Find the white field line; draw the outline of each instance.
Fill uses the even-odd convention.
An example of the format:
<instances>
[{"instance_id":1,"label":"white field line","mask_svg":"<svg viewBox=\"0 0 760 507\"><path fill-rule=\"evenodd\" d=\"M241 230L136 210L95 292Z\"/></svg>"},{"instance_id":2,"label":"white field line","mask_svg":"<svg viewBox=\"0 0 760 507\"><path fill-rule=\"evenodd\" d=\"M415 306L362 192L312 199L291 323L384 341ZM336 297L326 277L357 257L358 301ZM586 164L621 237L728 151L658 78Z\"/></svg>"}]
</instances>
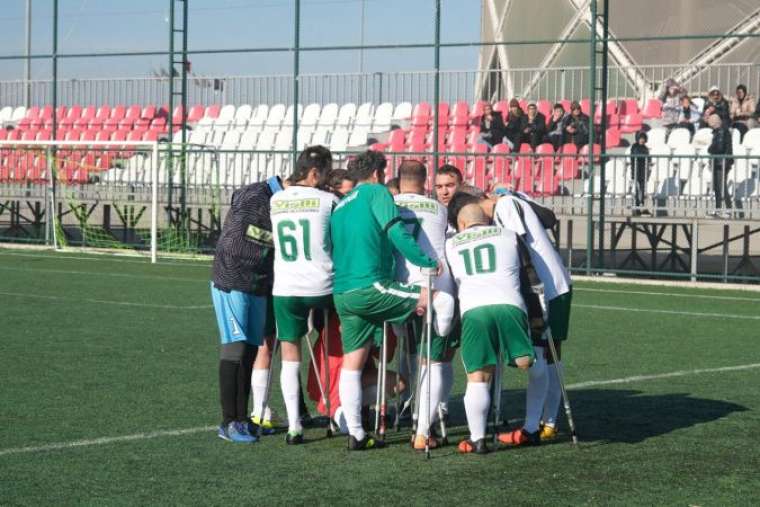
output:
<instances>
[{"instance_id":1,"label":"white field line","mask_svg":"<svg viewBox=\"0 0 760 507\"><path fill-rule=\"evenodd\" d=\"M31 267L22 267L0 266L0 270L29 272L37 274L51 273L58 274L67 274L91 276L99 276L122 278L127 278L153 280L162 280L184 282L191 282L195 283L204 282L204 280L195 278L171 277L156 275L145 275L128 273L106 272L81 271L75 270L64 270L50 269ZM206 279L205 283L209 283Z\"/></svg>"},{"instance_id":2,"label":"white field line","mask_svg":"<svg viewBox=\"0 0 760 507\"><path fill-rule=\"evenodd\" d=\"M760 363L753 363L749 364L714 368L674 371L675 372L647 375L632 376L617 379L581 382L567 385L567 389L578 389L597 386L621 384L643 381L703 374L706 373L713 373L748 370L760 368Z\"/></svg>"},{"instance_id":3,"label":"white field line","mask_svg":"<svg viewBox=\"0 0 760 507\"><path fill-rule=\"evenodd\" d=\"M678 293L658 292L638 291L614 289L604 289L584 287L577 287L573 286L573 292L586 292L609 293L631 295L664 296L680 298L694 298L712 300L741 301L754 302L760 303L760 298L733 296L724 296L716 295L696 294Z\"/></svg>"},{"instance_id":4,"label":"white field line","mask_svg":"<svg viewBox=\"0 0 760 507\"><path fill-rule=\"evenodd\" d=\"M0 456L15 454L47 452L51 451L75 448L141 440L145 440L163 437L189 435L214 430L215 426L205 426L175 430L169 430L110 437L103 437L92 439L74 440L74 441L54 443L45 445L14 448L0 450Z\"/></svg>"},{"instance_id":5,"label":"white field line","mask_svg":"<svg viewBox=\"0 0 760 507\"><path fill-rule=\"evenodd\" d=\"M618 284L663 287L673 287L693 289L728 290L751 292L760 292L760 285L745 283L730 283L699 281L693 282L689 280L665 280L653 279L627 278L623 275L619 276L595 276L573 275L573 281L598 283L603 284Z\"/></svg>"},{"instance_id":6,"label":"white field line","mask_svg":"<svg viewBox=\"0 0 760 507\"><path fill-rule=\"evenodd\" d=\"M80 253L83 255L76 255L75 251L69 252L73 255L67 255L63 253L53 253L50 248L46 249L52 253L46 255L42 254L22 253L4 249L0 245L0 256L45 259L53 259L51 260L64 259L71 260L121 263L147 265L150 265L150 257L137 254L129 254L109 253L86 251ZM161 256L158 265L172 265L195 268L196 267L209 268L213 259L210 255L196 258L171 258L179 261L165 261Z\"/></svg>"},{"instance_id":7,"label":"white field line","mask_svg":"<svg viewBox=\"0 0 760 507\"><path fill-rule=\"evenodd\" d=\"M47 452L82 447L104 445L114 443L153 439L156 438L188 435L210 431L216 428L215 426L205 426L174 430L169 430L110 437L104 437L46 444L46 445L0 449L0 456ZM658 374L633 376L615 379L582 382L567 385L567 389L578 389L605 385L624 384L642 381L724 372L749 370L760 368L760 363L702 369L684 370ZM518 421L516 419L509 422Z\"/></svg>"},{"instance_id":8,"label":"white field line","mask_svg":"<svg viewBox=\"0 0 760 507\"><path fill-rule=\"evenodd\" d=\"M85 298L43 295L38 295L22 293L0 291L0 296L4 296L25 298L40 299L54 301L84 303L102 304L137 307L177 310L195 310L211 308L213 305L178 305L156 304L131 302Z\"/></svg>"},{"instance_id":9,"label":"white field line","mask_svg":"<svg viewBox=\"0 0 760 507\"><path fill-rule=\"evenodd\" d=\"M760 320L760 315L745 315L721 313L694 312L671 310L649 309L614 306L579 304L573 303L572 308L581 308L602 310L632 312L649 313L654 313L672 315L678 315L695 317L716 318L736 319L743 320Z\"/></svg>"}]
</instances>

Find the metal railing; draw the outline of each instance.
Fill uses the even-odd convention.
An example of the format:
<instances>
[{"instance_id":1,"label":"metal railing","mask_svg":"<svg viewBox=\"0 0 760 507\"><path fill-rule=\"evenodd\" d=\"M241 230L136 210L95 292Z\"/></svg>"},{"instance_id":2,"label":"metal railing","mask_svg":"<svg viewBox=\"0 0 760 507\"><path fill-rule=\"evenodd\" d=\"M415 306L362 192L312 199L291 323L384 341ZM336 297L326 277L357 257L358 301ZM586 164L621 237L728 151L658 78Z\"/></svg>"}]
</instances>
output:
<instances>
[{"instance_id":1,"label":"metal railing","mask_svg":"<svg viewBox=\"0 0 760 507\"><path fill-rule=\"evenodd\" d=\"M557 67L553 68L517 68L506 71L478 70L440 71L440 101L452 103L461 100L471 102L475 99L498 98L508 99L506 90L501 88L505 72L509 75L517 97L533 100L579 100L588 96L589 67ZM299 76L299 101L304 104L315 103L323 105L330 103L432 102L435 95L435 70L418 71L332 74L303 74ZM293 81L291 75L269 75L265 76L213 76L188 78L188 104L291 104L293 97ZM168 104L169 78L153 77L132 77L128 78L74 79L58 81L58 100L60 105ZM760 90L760 65L749 63L711 64L681 84L693 95L703 95L712 86L718 86L729 96L738 84L745 84L749 90ZM679 74L684 68L683 64L643 66L635 67L644 77L644 87L627 79L626 67L609 66L609 97L635 98L640 101L653 96L664 81ZM26 81L0 81L0 107L25 105ZM52 80L36 80L29 83L31 105L41 106L50 103ZM485 83L485 88L495 90L491 97L480 96L475 87L479 80ZM179 78L175 78L175 85L179 87Z\"/></svg>"}]
</instances>

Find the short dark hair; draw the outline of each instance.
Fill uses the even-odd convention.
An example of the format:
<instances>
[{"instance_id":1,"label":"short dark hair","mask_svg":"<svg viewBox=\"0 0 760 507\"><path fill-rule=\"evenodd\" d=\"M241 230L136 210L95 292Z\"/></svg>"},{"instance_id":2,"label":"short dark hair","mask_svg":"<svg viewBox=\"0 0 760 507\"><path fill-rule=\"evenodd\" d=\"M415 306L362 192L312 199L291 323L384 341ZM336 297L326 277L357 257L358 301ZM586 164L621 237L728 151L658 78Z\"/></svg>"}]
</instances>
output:
<instances>
[{"instance_id":1,"label":"short dark hair","mask_svg":"<svg viewBox=\"0 0 760 507\"><path fill-rule=\"evenodd\" d=\"M368 180L373 174L383 172L387 165L387 161L384 155L379 152L369 150L358 155L347 164L347 169L349 178L357 182Z\"/></svg>"},{"instance_id":2,"label":"short dark hair","mask_svg":"<svg viewBox=\"0 0 760 507\"><path fill-rule=\"evenodd\" d=\"M293 174L289 177L289 181L295 183L306 178L311 169L316 169L320 176L320 180L324 181L327 177L328 173L332 170L332 154L329 149L320 145L308 147L302 151L298 157Z\"/></svg>"},{"instance_id":3,"label":"short dark hair","mask_svg":"<svg viewBox=\"0 0 760 507\"><path fill-rule=\"evenodd\" d=\"M413 182L424 184L427 177L427 170L424 164L417 160L404 160L399 167L399 179L410 181L415 181Z\"/></svg>"},{"instance_id":4,"label":"short dark hair","mask_svg":"<svg viewBox=\"0 0 760 507\"><path fill-rule=\"evenodd\" d=\"M471 193L461 191L457 191L452 197L452 198L448 205L448 217L450 224L456 228L457 224L457 216L461 209L470 204L479 204L482 198L471 194Z\"/></svg>"},{"instance_id":5,"label":"short dark hair","mask_svg":"<svg viewBox=\"0 0 760 507\"><path fill-rule=\"evenodd\" d=\"M337 168L339 169L333 169L328 175L327 182L327 186L334 191L338 189L341 185L344 180L349 180L353 181L348 175L348 170Z\"/></svg>"},{"instance_id":6,"label":"short dark hair","mask_svg":"<svg viewBox=\"0 0 760 507\"><path fill-rule=\"evenodd\" d=\"M563 104L559 103L555 103L553 106L553 110L560 109L564 114L565 110Z\"/></svg>"},{"instance_id":7,"label":"short dark hair","mask_svg":"<svg viewBox=\"0 0 760 507\"><path fill-rule=\"evenodd\" d=\"M390 189L392 188L398 191L400 190L400 181L399 177L395 177L391 179L387 181L386 180L385 186Z\"/></svg>"},{"instance_id":8,"label":"short dark hair","mask_svg":"<svg viewBox=\"0 0 760 507\"><path fill-rule=\"evenodd\" d=\"M458 184L462 185L463 179L462 174L460 170L455 166L448 164L444 164L437 170L436 176L441 174L453 176L457 179Z\"/></svg>"}]
</instances>

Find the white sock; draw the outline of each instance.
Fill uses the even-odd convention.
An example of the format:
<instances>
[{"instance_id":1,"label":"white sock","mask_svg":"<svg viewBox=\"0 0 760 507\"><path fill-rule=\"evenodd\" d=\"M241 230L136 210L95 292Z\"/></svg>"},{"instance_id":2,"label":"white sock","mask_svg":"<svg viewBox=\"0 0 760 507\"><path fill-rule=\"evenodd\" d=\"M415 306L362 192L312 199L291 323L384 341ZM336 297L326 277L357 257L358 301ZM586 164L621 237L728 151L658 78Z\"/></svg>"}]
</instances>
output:
<instances>
[{"instance_id":1,"label":"white sock","mask_svg":"<svg viewBox=\"0 0 760 507\"><path fill-rule=\"evenodd\" d=\"M365 436L365 432L362 426L361 416L362 394L361 377L363 373L359 370L348 370L344 368L340 372L339 387L339 394L347 427L350 434L358 440L362 440Z\"/></svg>"},{"instance_id":2,"label":"white sock","mask_svg":"<svg viewBox=\"0 0 760 507\"><path fill-rule=\"evenodd\" d=\"M545 401L548 387L548 377L546 360L543 356L544 352L542 348L538 347L534 347L536 355L536 360L532 366L528 370L529 377L526 395L526 416L524 426L525 431L533 433L538 430L541 416L543 411Z\"/></svg>"},{"instance_id":3,"label":"white sock","mask_svg":"<svg viewBox=\"0 0 760 507\"><path fill-rule=\"evenodd\" d=\"M548 366L548 375L549 381L548 390L543 411L543 418L544 422L547 426L556 427L557 417L562 395L557 370L558 368L562 368L562 361Z\"/></svg>"},{"instance_id":4,"label":"white sock","mask_svg":"<svg viewBox=\"0 0 760 507\"><path fill-rule=\"evenodd\" d=\"M269 369L253 369L251 379L252 394L253 398L252 415L254 417L262 417L262 406L264 402L265 395L267 384L267 378L269 373Z\"/></svg>"},{"instance_id":5,"label":"white sock","mask_svg":"<svg viewBox=\"0 0 760 507\"><path fill-rule=\"evenodd\" d=\"M432 423L436 418L438 405L440 402L442 394L442 363L431 363L430 392L430 404L428 405L427 378L427 368L422 365L422 370L420 383L419 412L417 430L417 435L429 436L430 427ZM430 408L429 413L427 409L429 405Z\"/></svg>"},{"instance_id":6,"label":"white sock","mask_svg":"<svg viewBox=\"0 0 760 507\"><path fill-rule=\"evenodd\" d=\"M284 361L283 359L281 368L280 379L281 388L288 419L288 427L290 432L301 432L302 428L299 409L299 396L300 386L299 381L300 365L300 361Z\"/></svg>"},{"instance_id":7,"label":"white sock","mask_svg":"<svg viewBox=\"0 0 760 507\"><path fill-rule=\"evenodd\" d=\"M489 383L478 383L468 382L464 398L464 402L467 420L470 433L470 439L474 442L485 437L487 425L488 413L491 402Z\"/></svg>"},{"instance_id":8,"label":"white sock","mask_svg":"<svg viewBox=\"0 0 760 507\"><path fill-rule=\"evenodd\" d=\"M454 383L454 376L453 367L451 362L441 363L442 367L442 390L441 405L443 412L448 413L448 403Z\"/></svg>"}]
</instances>

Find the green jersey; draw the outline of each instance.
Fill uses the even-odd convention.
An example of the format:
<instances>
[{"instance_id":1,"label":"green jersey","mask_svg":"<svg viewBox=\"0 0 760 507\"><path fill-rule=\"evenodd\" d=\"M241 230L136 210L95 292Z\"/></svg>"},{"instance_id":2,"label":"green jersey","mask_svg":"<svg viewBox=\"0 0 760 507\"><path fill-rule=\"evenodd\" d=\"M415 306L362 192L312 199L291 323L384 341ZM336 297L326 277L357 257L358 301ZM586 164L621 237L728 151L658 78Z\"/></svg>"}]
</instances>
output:
<instances>
[{"instance_id":1,"label":"green jersey","mask_svg":"<svg viewBox=\"0 0 760 507\"><path fill-rule=\"evenodd\" d=\"M334 280L333 291L339 293L370 286L377 281L394 279L394 247L413 264L420 267L435 267L438 263L423 252L404 226L392 196L384 185L364 183L359 185L337 205L330 219L330 227L333 250Z\"/></svg>"}]
</instances>

